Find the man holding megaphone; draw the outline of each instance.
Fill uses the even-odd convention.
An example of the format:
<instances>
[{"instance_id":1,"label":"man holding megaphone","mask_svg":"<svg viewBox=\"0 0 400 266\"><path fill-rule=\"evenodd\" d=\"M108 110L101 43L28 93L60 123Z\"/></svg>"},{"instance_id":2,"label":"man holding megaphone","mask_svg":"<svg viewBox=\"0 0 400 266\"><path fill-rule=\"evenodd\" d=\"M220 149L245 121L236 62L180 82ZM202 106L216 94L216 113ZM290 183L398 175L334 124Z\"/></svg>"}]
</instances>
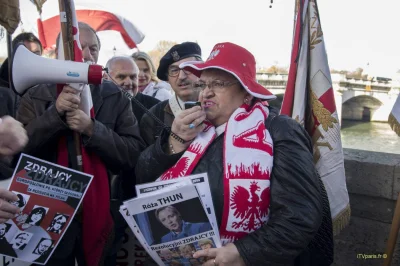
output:
<instances>
[{"instance_id":1,"label":"man holding megaphone","mask_svg":"<svg viewBox=\"0 0 400 266\"><path fill-rule=\"evenodd\" d=\"M79 108L80 102L79 92L70 86L65 86L57 97L56 84L45 84L53 81L52 77L60 75L58 68L54 68L54 72L42 77L34 77L43 84L28 90L22 98L17 113L17 119L23 123L30 139L23 152L51 162L59 163L57 156L57 148L61 137L72 138L72 130L80 133L85 150L97 156L105 166L109 175L118 174L122 171L129 171L134 168L144 144L139 134L138 123L132 111L131 103L112 82L104 81L101 85L91 86L91 89L95 118L91 118ZM84 261L88 259L81 251L88 248L84 246L85 240L82 228L86 225L74 218L47 265L75 265L75 260L81 265L85 265ZM88 25L84 23L79 23L79 37L85 62L96 63L99 55L100 41L94 30ZM110 201L102 195L98 195L99 202ZM43 59L37 59L41 64L36 68L45 68ZM14 72L13 80L14 84L18 83L18 78ZM29 84L25 77L20 77L25 81L18 84ZM103 238L104 236L93 234L92 238ZM65 62L65 64L81 64L83 63ZM64 60L53 64L64 64ZM104 223L100 218L96 223Z\"/></svg>"}]
</instances>

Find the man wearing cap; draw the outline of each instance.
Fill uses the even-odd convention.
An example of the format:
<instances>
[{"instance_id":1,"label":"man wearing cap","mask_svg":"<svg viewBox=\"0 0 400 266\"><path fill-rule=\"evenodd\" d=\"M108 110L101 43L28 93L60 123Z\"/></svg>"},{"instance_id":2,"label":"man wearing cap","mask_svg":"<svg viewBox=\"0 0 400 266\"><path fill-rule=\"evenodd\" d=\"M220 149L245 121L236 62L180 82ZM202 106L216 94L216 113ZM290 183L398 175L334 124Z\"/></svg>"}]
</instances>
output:
<instances>
[{"instance_id":1,"label":"man wearing cap","mask_svg":"<svg viewBox=\"0 0 400 266\"><path fill-rule=\"evenodd\" d=\"M199 98L201 105L182 111L173 121L170 132L164 130L156 142L141 153L136 170L137 184L203 173L208 173L209 184L219 230L222 247L199 250L192 257L206 259L205 266L282 265L307 266L329 266L333 261L333 247L332 224L329 203L325 189L314 166L311 141L309 135L300 124L288 116L277 115L277 110L264 105L263 101L277 98L256 81L256 62L254 56L244 48L231 43L220 43L215 46L205 63L183 62L180 67L200 77L194 86L201 91Z\"/></svg>"},{"instance_id":2,"label":"man wearing cap","mask_svg":"<svg viewBox=\"0 0 400 266\"><path fill-rule=\"evenodd\" d=\"M193 61L201 61L201 48L197 43L191 42L185 42L174 46L161 58L158 70L157 71L157 77L161 80L168 81L175 93L170 99L162 102L153 107L150 111L153 114L163 122L166 126L170 127L175 117L181 113L185 109L184 102L189 101L197 101L199 91L194 89L193 84L199 79L189 71L180 69L179 65L184 62ZM163 125L159 124L151 117L147 114L145 114L142 119L140 125L142 137L148 145L153 144L163 129Z\"/></svg>"}]
</instances>

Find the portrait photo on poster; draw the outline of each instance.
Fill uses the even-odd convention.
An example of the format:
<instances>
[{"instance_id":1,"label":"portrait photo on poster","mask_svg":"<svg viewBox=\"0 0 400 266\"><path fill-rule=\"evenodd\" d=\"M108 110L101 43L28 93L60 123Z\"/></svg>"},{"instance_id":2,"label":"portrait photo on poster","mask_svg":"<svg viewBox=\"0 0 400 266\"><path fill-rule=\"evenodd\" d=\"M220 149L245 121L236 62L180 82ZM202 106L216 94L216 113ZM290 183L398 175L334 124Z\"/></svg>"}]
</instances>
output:
<instances>
[{"instance_id":1,"label":"portrait photo on poster","mask_svg":"<svg viewBox=\"0 0 400 266\"><path fill-rule=\"evenodd\" d=\"M29 201L30 195L24 194L20 192L12 191L12 192L16 194L19 200L11 202L11 204L12 204L19 208L21 212L22 212L25 207Z\"/></svg>"},{"instance_id":2,"label":"portrait photo on poster","mask_svg":"<svg viewBox=\"0 0 400 266\"><path fill-rule=\"evenodd\" d=\"M178 247L179 252L180 256L184 259L188 259L193 258L193 255L196 251L196 246L195 248L194 244L186 244Z\"/></svg>"},{"instance_id":3,"label":"portrait photo on poster","mask_svg":"<svg viewBox=\"0 0 400 266\"><path fill-rule=\"evenodd\" d=\"M55 234L60 234L61 232L68 220L69 216L64 214L56 213L56 214L50 224L50 225L47 229L48 232L57 233Z\"/></svg>"},{"instance_id":4,"label":"portrait photo on poster","mask_svg":"<svg viewBox=\"0 0 400 266\"><path fill-rule=\"evenodd\" d=\"M161 258L162 262L166 265L180 265L184 266L187 265L191 265L188 259L184 259L180 254L178 248L173 248L167 249L169 248L165 249L164 249L157 251L158 256Z\"/></svg>"},{"instance_id":5,"label":"portrait photo on poster","mask_svg":"<svg viewBox=\"0 0 400 266\"><path fill-rule=\"evenodd\" d=\"M45 217L49 209L49 208L37 205L36 204L27 218L25 222L25 224L27 224L33 226L40 226L41 223Z\"/></svg>"},{"instance_id":6,"label":"portrait photo on poster","mask_svg":"<svg viewBox=\"0 0 400 266\"><path fill-rule=\"evenodd\" d=\"M167 249L158 250L157 253L158 255L164 263L168 263L173 260L180 260L180 255L177 249L175 248L165 248Z\"/></svg>"},{"instance_id":7,"label":"portrait photo on poster","mask_svg":"<svg viewBox=\"0 0 400 266\"><path fill-rule=\"evenodd\" d=\"M156 251L158 255L167 266L175 263L172 261L176 261L175 264L179 263L183 263L183 265L201 265L206 262L204 258L193 258L194 253L199 250L204 250L217 247L216 246L212 238L206 238L192 243L181 245L175 248L167 248L160 250Z\"/></svg>"},{"instance_id":8,"label":"portrait photo on poster","mask_svg":"<svg viewBox=\"0 0 400 266\"><path fill-rule=\"evenodd\" d=\"M12 235L12 232L10 233L11 235L9 235L9 232L12 226L11 224L7 223L4 223L0 224L0 250L2 254L10 256L16 256L15 250L13 248L13 244L12 244L14 239Z\"/></svg>"},{"instance_id":9,"label":"portrait photo on poster","mask_svg":"<svg viewBox=\"0 0 400 266\"><path fill-rule=\"evenodd\" d=\"M151 245L160 244L184 238L212 230L212 227L208 220L208 218L200 201L198 198L193 198L185 201L170 205L165 205L157 209L134 215L135 220L143 234L147 242Z\"/></svg>"},{"instance_id":10,"label":"portrait photo on poster","mask_svg":"<svg viewBox=\"0 0 400 266\"><path fill-rule=\"evenodd\" d=\"M6 236L12 225L8 223L4 223L0 224L0 240L4 238L6 238Z\"/></svg>"},{"instance_id":11,"label":"portrait photo on poster","mask_svg":"<svg viewBox=\"0 0 400 266\"><path fill-rule=\"evenodd\" d=\"M33 234L25 231L19 231L11 242L12 246L13 249L18 250L24 250L24 249L30 240L32 238Z\"/></svg>"},{"instance_id":12,"label":"portrait photo on poster","mask_svg":"<svg viewBox=\"0 0 400 266\"><path fill-rule=\"evenodd\" d=\"M214 239L208 238L210 239L202 239L195 243L198 248L198 249L202 250L206 250L212 248L216 248L216 246L213 240Z\"/></svg>"},{"instance_id":13,"label":"portrait photo on poster","mask_svg":"<svg viewBox=\"0 0 400 266\"><path fill-rule=\"evenodd\" d=\"M37 262L45 262L48 256L51 252L53 248L53 240L51 239L45 238L41 238L41 239L35 248L33 252L33 254L38 255L40 256L34 261Z\"/></svg>"}]
</instances>

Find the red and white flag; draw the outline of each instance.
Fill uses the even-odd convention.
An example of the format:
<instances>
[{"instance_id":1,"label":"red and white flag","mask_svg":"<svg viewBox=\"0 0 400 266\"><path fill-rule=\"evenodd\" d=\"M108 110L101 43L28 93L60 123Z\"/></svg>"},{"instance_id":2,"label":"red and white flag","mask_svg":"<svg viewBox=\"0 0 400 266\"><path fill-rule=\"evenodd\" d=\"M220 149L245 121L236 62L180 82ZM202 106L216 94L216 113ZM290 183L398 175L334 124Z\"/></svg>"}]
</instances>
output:
<instances>
[{"instance_id":1,"label":"red and white flag","mask_svg":"<svg viewBox=\"0 0 400 266\"><path fill-rule=\"evenodd\" d=\"M389 116L389 117L388 121L392 129L400 136L400 94L397 99Z\"/></svg>"},{"instance_id":2,"label":"red and white flag","mask_svg":"<svg viewBox=\"0 0 400 266\"><path fill-rule=\"evenodd\" d=\"M340 123L335 103L334 94L325 46L316 0L300 0L295 25L294 37L288 81L281 109L281 113L292 117L304 126L312 139L314 160L315 166L325 186L329 200L335 235L349 223L350 213L349 195L347 190L340 130Z\"/></svg>"},{"instance_id":3,"label":"red and white flag","mask_svg":"<svg viewBox=\"0 0 400 266\"><path fill-rule=\"evenodd\" d=\"M108 176L106 168L104 164L96 154L86 151L82 144L82 168L84 172L94 176L91 184L83 200L82 224L83 244L83 249L85 260L87 265L99 265L99 262L103 255L106 244L109 240L113 225L113 220L110 213L110 200ZM82 48L80 43L78 21L76 16L74 2L70 0L70 9L72 12L72 24L74 61L83 62ZM81 109L93 119L95 116L91 92L90 87L86 84L70 84L81 91ZM67 144L67 138L64 136L60 138L58 149L58 156L57 163L64 166L69 166L69 160ZM61 34L58 49L58 60L64 60L64 50L62 36ZM63 85L58 86L58 94L62 92ZM61 19L61 23L67 23L68 18Z\"/></svg>"},{"instance_id":4,"label":"red and white flag","mask_svg":"<svg viewBox=\"0 0 400 266\"><path fill-rule=\"evenodd\" d=\"M112 30L113 31L118 31L127 45L130 49L136 48L143 40L145 36L134 24L125 18L115 13L112 13L104 8L89 2L76 1L76 13L78 21L84 22L90 25L96 32ZM41 17L38 21L38 32L39 38L44 48L50 48L55 45L57 36L60 31L60 19L53 5L48 1L43 5L42 10ZM84 2L81 4L78 2Z\"/></svg>"}]
</instances>

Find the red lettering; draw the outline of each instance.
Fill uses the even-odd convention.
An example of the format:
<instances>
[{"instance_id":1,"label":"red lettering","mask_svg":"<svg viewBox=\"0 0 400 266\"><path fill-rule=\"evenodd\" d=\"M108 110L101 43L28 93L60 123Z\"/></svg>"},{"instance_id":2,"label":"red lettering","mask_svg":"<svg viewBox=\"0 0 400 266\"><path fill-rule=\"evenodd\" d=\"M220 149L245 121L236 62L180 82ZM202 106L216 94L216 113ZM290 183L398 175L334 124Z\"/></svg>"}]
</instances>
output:
<instances>
[{"instance_id":1,"label":"red lettering","mask_svg":"<svg viewBox=\"0 0 400 266\"><path fill-rule=\"evenodd\" d=\"M122 248L118 251L117 256L117 260L122 260L127 259L129 254L128 255L128 251L124 248Z\"/></svg>"},{"instance_id":2,"label":"red lettering","mask_svg":"<svg viewBox=\"0 0 400 266\"><path fill-rule=\"evenodd\" d=\"M146 252L141 252L139 253L135 252L135 257L139 258L143 258L148 256Z\"/></svg>"},{"instance_id":3,"label":"red lettering","mask_svg":"<svg viewBox=\"0 0 400 266\"><path fill-rule=\"evenodd\" d=\"M144 265L144 261L139 260L135 260L134 264L135 266L139 266L140 264L140 266Z\"/></svg>"},{"instance_id":4,"label":"red lettering","mask_svg":"<svg viewBox=\"0 0 400 266\"><path fill-rule=\"evenodd\" d=\"M144 248L141 246L137 244L135 244L135 251L144 251Z\"/></svg>"}]
</instances>

